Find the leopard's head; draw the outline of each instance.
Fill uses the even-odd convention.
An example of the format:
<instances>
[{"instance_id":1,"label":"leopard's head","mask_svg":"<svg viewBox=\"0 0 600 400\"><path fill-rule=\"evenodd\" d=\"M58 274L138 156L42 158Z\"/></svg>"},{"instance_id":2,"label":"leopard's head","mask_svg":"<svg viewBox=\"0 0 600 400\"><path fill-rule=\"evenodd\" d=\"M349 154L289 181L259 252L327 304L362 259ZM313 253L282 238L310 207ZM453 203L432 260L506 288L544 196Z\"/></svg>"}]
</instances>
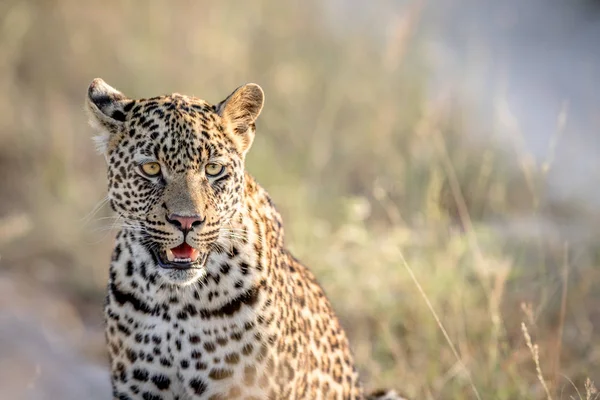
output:
<instances>
[{"instance_id":1,"label":"leopard's head","mask_svg":"<svg viewBox=\"0 0 600 400\"><path fill-rule=\"evenodd\" d=\"M153 257L159 276L174 284L185 284L195 281L205 273L206 260L211 251L215 250L242 208L244 196L244 158L255 136L255 122L263 107L264 93L257 84L248 84L238 88L224 100L214 105L194 97L175 94L146 99L131 99L99 79L95 79L88 89L86 104L91 123L100 133L95 139L99 151L105 156L108 166L108 198L113 209L118 213L124 229L136 236Z\"/></svg>"}]
</instances>

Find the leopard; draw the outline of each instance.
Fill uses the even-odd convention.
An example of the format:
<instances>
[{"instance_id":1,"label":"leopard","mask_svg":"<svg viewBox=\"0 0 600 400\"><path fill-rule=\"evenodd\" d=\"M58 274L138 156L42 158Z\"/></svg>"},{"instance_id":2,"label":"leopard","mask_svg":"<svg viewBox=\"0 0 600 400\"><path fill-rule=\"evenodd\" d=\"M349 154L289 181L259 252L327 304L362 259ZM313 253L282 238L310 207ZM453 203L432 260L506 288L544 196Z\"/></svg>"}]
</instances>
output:
<instances>
[{"instance_id":1,"label":"leopard","mask_svg":"<svg viewBox=\"0 0 600 400\"><path fill-rule=\"evenodd\" d=\"M110 263L104 313L104 323L113 400L327 399L402 400L395 390L382 390L369 394L363 388L347 336L324 291L313 273L287 250L282 219L269 195L245 169L246 156L254 140L257 120L264 106L264 92L259 85L251 83L240 86L222 101L213 104L196 97L176 93L148 98L132 99L97 77L89 84L85 104L90 123L96 132L94 140L107 165L108 201L119 222Z\"/></svg>"}]
</instances>

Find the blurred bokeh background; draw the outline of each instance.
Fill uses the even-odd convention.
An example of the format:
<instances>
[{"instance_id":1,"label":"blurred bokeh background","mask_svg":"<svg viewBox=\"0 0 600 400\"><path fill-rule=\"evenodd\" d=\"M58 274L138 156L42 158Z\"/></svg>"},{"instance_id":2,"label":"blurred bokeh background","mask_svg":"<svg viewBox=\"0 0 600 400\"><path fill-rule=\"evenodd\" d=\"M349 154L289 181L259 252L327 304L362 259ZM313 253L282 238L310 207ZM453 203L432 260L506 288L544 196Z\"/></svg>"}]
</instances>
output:
<instances>
[{"instance_id":1,"label":"blurred bokeh background","mask_svg":"<svg viewBox=\"0 0 600 400\"><path fill-rule=\"evenodd\" d=\"M316 272L348 331L367 387L395 386L416 399L593 399L596 394L587 379L600 381L600 207L600 2L591 0L421 0L187 1L162 2L47 0L3 0L0 6L0 399L106 399L110 396L102 329L102 306L113 235L108 207L101 205L106 189L104 160L94 152L82 102L90 80L99 77L134 98L181 91L216 103L241 83L258 82L266 91L266 102L247 167L271 194L285 218L289 247Z\"/></svg>"}]
</instances>

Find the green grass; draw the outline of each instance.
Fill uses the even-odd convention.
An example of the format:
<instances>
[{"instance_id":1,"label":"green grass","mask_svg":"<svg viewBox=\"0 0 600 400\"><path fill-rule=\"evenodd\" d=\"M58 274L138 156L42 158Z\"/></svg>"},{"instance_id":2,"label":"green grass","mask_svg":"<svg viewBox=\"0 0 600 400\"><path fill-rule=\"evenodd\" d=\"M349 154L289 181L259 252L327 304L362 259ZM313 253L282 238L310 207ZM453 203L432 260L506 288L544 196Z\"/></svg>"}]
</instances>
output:
<instances>
[{"instance_id":1,"label":"green grass","mask_svg":"<svg viewBox=\"0 0 600 400\"><path fill-rule=\"evenodd\" d=\"M0 88L0 167L6 172L0 196L0 217L25 216L20 229L4 223L0 243L0 268L36 279L69 294L74 301L101 305L111 244L110 234L95 231L103 220L86 224L83 219L105 195L104 159L94 154L82 104L87 85L97 75L131 96L144 97L177 90L216 102L243 82L258 82L266 91L266 106L258 124L258 132L247 167L268 190L285 217L288 245L319 277L351 337L358 362L369 387L394 386L417 399L473 399L521 399L547 398L520 325L524 321L539 352L540 369L552 398L595 398L585 392L586 378L600 380L598 316L598 249L552 236L540 221L551 215L572 215L578 204L551 204L546 197L546 177L553 164L551 154L545 164L532 162L517 131L508 139L496 120L481 126L468 107L455 99L430 103L425 94L428 76L420 32L418 8L382 9L375 19L393 33L383 39L372 34L371 24L351 26L342 32L331 27L317 0L294 4L273 1L150 3L111 1L95 4L68 0L52 5L31 0L0 4ZM514 220L534 219L527 234L524 229L508 230ZM489 141L473 142L471 131L488 131ZM497 143L508 141L515 145L501 150ZM111 215L105 207L94 218Z\"/></svg>"}]
</instances>

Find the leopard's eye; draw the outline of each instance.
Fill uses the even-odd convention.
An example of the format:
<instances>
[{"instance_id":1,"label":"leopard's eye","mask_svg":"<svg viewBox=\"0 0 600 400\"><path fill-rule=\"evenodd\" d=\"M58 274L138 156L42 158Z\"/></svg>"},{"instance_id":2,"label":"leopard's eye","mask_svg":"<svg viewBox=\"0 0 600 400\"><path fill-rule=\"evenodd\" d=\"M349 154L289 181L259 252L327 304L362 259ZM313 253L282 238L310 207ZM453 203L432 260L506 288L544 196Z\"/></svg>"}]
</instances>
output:
<instances>
[{"instance_id":1,"label":"leopard's eye","mask_svg":"<svg viewBox=\"0 0 600 400\"><path fill-rule=\"evenodd\" d=\"M208 163L205 167L205 171L207 176L211 177L215 177L221 174L224 170L224 166L220 164L214 163Z\"/></svg>"},{"instance_id":2,"label":"leopard's eye","mask_svg":"<svg viewBox=\"0 0 600 400\"><path fill-rule=\"evenodd\" d=\"M149 163L142 164L141 167L142 172L147 176L152 177L156 176L161 173L161 168L159 163L157 162L147 162Z\"/></svg>"}]
</instances>

